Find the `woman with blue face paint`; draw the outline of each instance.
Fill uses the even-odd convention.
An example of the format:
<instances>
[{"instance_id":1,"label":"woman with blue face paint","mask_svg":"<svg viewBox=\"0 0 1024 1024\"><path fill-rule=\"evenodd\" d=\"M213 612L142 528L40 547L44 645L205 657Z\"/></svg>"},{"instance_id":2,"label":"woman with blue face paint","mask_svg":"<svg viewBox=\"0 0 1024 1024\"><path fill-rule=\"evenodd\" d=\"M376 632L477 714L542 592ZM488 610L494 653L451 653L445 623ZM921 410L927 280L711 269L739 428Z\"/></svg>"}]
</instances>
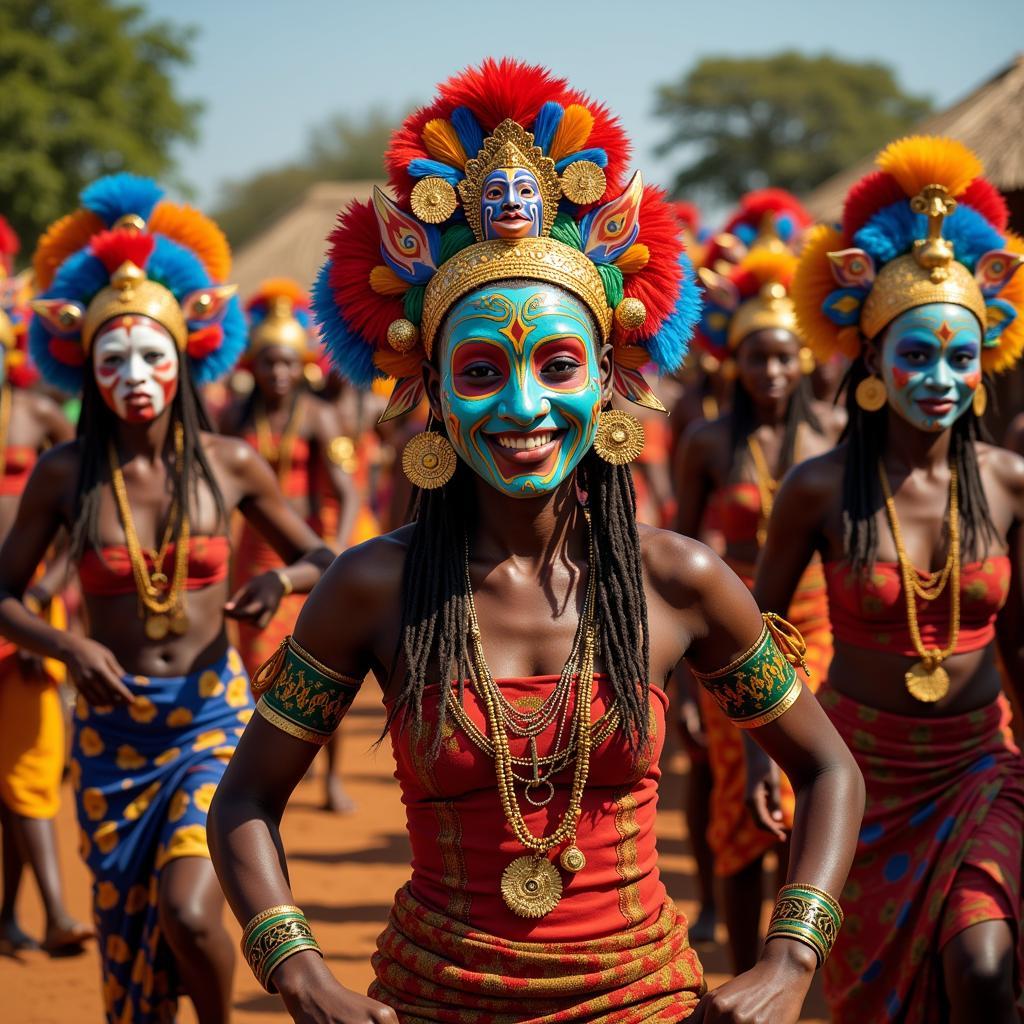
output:
<instances>
[{"instance_id":1,"label":"woman with blue face paint","mask_svg":"<svg viewBox=\"0 0 1024 1024\"><path fill-rule=\"evenodd\" d=\"M997 643L1011 684L1019 688L1024 678L1020 527L1024 516L1024 459L981 441L980 418L986 407L984 375L1012 368L1024 347L1022 240L1006 231L1006 207L970 150L952 140L918 137L896 141L878 156L879 169L851 188L841 228L815 227L801 257L792 289L802 330L820 361L839 353L853 361L848 386L849 430L836 450L798 466L786 479L776 500L754 593L765 609L787 608L800 574L816 551L824 559L836 653L819 699L859 762L867 784L867 805L854 868L845 891L847 923L824 974L834 1022L1016 1022L1015 996L1020 992L1020 884L1024 803L1024 764L1007 728L1010 714L997 665Z\"/></svg>"},{"instance_id":2,"label":"woman with blue face paint","mask_svg":"<svg viewBox=\"0 0 1024 1024\"><path fill-rule=\"evenodd\" d=\"M420 489L413 524L344 553L306 605L289 642L257 673L258 709L211 810L213 858L243 931L243 951L262 983L280 992L294 1020L303 1022L576 1021L795 1023L816 965L825 959L843 915L828 892L842 883L859 818L860 782L848 752L795 675L803 644L781 619L762 620L747 589L712 553L691 539L637 525L628 461L637 454L639 425L610 406L612 391L651 405L655 400L637 368L649 359L677 367L694 319L692 270L681 259L677 225L661 194L624 175L624 137L606 110L543 70L504 60L462 73L399 130L388 155L392 193L343 213L313 305L339 371L366 387L375 368L397 378L388 413L429 400L431 427L406 447L403 468ZM791 882L777 908L771 940L753 969L705 998L702 969L657 871L653 822L666 717L665 682L684 655L734 720L754 733L798 783L800 809ZM280 845L279 820L289 795L371 671L381 686L413 850L412 879L398 894L373 962L376 978L367 997L341 988L320 958L308 923L291 898ZM535 182L538 196L488 194L495 183ZM521 219L534 233L503 234L492 229Z\"/></svg>"}]
</instances>

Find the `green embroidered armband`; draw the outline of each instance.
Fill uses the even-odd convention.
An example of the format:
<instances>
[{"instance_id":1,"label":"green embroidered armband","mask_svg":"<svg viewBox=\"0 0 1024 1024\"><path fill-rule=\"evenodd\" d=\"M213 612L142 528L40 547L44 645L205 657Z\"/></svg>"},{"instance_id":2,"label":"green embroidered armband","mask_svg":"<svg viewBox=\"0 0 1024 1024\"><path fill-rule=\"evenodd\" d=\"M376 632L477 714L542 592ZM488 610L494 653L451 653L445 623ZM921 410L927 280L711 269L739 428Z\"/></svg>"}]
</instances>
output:
<instances>
[{"instance_id":1,"label":"green embroidered armband","mask_svg":"<svg viewBox=\"0 0 1024 1024\"><path fill-rule=\"evenodd\" d=\"M252 684L254 693L261 694L255 710L268 722L292 736L319 745L326 744L351 705L361 684L359 680L335 672L318 661L289 636L272 656L254 674Z\"/></svg>"},{"instance_id":2,"label":"green embroidered armband","mask_svg":"<svg viewBox=\"0 0 1024 1024\"><path fill-rule=\"evenodd\" d=\"M800 694L802 685L794 667L795 662L803 664L804 645L799 633L781 618L766 615L764 628L754 645L724 668L711 673L703 673L691 668L694 675L714 698L726 716L740 729L753 729L774 721L793 706Z\"/></svg>"}]
</instances>

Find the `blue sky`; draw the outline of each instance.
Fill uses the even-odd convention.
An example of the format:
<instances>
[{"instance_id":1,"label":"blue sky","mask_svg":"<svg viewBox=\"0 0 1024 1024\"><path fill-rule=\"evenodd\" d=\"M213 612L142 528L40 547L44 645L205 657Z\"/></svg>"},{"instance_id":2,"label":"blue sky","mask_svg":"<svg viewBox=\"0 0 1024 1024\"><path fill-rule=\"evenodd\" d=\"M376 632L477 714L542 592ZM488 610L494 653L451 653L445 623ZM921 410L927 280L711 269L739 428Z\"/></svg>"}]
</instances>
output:
<instances>
[{"instance_id":1,"label":"blue sky","mask_svg":"<svg viewBox=\"0 0 1024 1024\"><path fill-rule=\"evenodd\" d=\"M902 86L942 105L960 98L1024 48L1024 1L987 0L973 9L962 0L775 0L771 4L752 0L634 0L616 4L600 0L520 0L493 5L481 0L288 0L147 0L152 16L198 27L194 64L179 74L180 93L205 102L198 144L180 149L181 173L203 205L212 202L221 183L297 157L314 127L339 110L357 114L374 105L397 111L428 99L436 82L485 56L509 54L548 65L618 112L633 137L635 160L650 181L669 184L674 162L651 153L665 132L653 112L655 85L675 79L703 55L764 55L788 48L884 62L896 67Z\"/></svg>"}]
</instances>

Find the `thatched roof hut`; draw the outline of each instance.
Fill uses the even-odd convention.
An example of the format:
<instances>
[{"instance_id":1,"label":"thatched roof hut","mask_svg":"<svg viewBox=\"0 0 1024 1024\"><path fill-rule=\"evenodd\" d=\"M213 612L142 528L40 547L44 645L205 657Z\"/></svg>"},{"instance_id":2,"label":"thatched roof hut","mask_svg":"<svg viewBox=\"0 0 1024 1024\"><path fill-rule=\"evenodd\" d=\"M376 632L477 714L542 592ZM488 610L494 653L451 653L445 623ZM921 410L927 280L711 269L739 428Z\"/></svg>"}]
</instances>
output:
<instances>
[{"instance_id":1,"label":"thatched roof hut","mask_svg":"<svg viewBox=\"0 0 1024 1024\"><path fill-rule=\"evenodd\" d=\"M326 254L328 235L333 228L338 212L354 199L369 199L374 182L326 182L311 186L295 205L235 252L232 278L239 286L240 295L245 300L265 278L285 276L293 278L310 288Z\"/></svg>"}]
</instances>

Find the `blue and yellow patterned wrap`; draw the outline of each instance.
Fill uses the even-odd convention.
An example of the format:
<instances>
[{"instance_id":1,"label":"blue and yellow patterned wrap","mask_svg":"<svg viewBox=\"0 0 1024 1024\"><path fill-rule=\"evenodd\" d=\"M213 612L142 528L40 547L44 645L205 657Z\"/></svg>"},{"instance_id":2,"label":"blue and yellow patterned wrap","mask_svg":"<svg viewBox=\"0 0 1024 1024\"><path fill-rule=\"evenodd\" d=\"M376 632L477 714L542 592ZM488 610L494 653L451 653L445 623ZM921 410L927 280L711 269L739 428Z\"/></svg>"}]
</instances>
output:
<instances>
[{"instance_id":1,"label":"blue and yellow patterned wrap","mask_svg":"<svg viewBox=\"0 0 1024 1024\"><path fill-rule=\"evenodd\" d=\"M334 671L320 662L289 636L284 640L275 654L256 671L253 678L253 692L261 695L256 710L260 716L280 730L299 739L318 745L327 743L351 705L361 685L361 681Z\"/></svg>"},{"instance_id":2,"label":"blue and yellow patterned wrap","mask_svg":"<svg viewBox=\"0 0 1024 1024\"><path fill-rule=\"evenodd\" d=\"M175 1019L178 985L171 952L159 936L158 903L160 872L170 860L187 856L209 857L205 822L213 795L253 708L247 679L239 654L231 649L216 664L182 677L125 676L125 682L136 699L131 706L91 707L80 696L76 710L71 766L81 833L81 852L93 875L94 910L102 965L104 1008L109 1021L155 1022Z\"/></svg>"},{"instance_id":3,"label":"blue and yellow patterned wrap","mask_svg":"<svg viewBox=\"0 0 1024 1024\"><path fill-rule=\"evenodd\" d=\"M800 664L807 671L804 655L806 647L798 631L778 616L766 614L764 626L756 642L745 652L722 669L707 674L691 668L694 675L708 691L734 725L742 729L752 729L771 723L792 707L801 692L802 685L793 665Z\"/></svg>"}]
</instances>

